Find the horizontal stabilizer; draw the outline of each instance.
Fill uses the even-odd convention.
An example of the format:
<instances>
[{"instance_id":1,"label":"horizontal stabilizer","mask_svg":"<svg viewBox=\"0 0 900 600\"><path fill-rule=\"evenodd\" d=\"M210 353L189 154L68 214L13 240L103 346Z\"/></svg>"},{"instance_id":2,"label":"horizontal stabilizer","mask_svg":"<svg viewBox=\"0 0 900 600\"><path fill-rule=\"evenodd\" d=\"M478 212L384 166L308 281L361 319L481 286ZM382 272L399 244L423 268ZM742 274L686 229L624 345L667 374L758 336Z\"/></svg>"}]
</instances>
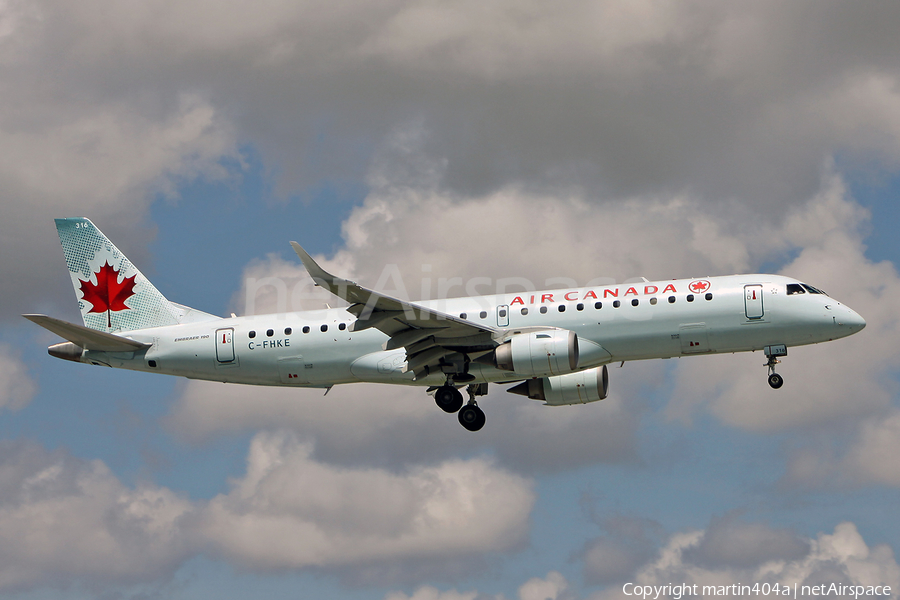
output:
<instances>
[{"instance_id":1,"label":"horizontal stabilizer","mask_svg":"<svg viewBox=\"0 0 900 600\"><path fill-rule=\"evenodd\" d=\"M135 341L127 338L59 320L45 315L27 314L22 316L67 340L87 350L114 352L132 352L149 347L151 344Z\"/></svg>"}]
</instances>

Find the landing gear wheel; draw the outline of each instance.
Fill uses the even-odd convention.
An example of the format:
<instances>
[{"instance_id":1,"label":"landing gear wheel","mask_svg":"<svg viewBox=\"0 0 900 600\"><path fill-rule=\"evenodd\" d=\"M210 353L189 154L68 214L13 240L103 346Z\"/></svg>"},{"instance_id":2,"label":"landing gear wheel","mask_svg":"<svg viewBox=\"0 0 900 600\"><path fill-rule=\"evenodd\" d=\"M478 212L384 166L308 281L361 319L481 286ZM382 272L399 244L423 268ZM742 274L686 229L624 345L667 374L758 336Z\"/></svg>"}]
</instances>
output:
<instances>
[{"instance_id":1,"label":"landing gear wheel","mask_svg":"<svg viewBox=\"0 0 900 600\"><path fill-rule=\"evenodd\" d=\"M768 378L768 383L773 389L777 389L781 387L784 383L784 378L780 375L776 373L771 373Z\"/></svg>"},{"instance_id":2,"label":"landing gear wheel","mask_svg":"<svg viewBox=\"0 0 900 600\"><path fill-rule=\"evenodd\" d=\"M769 375L768 380L769 385L774 389L778 389L782 387L784 383L784 378L775 372L776 365L780 363L778 357L787 356L787 347L784 345L772 345L763 347L764 352L768 359L764 366L768 368Z\"/></svg>"},{"instance_id":3,"label":"landing gear wheel","mask_svg":"<svg viewBox=\"0 0 900 600\"><path fill-rule=\"evenodd\" d=\"M466 429L473 432L479 430L484 426L486 419L482 410L474 403L469 403L460 409L458 416L458 419L461 425Z\"/></svg>"},{"instance_id":4,"label":"landing gear wheel","mask_svg":"<svg viewBox=\"0 0 900 600\"><path fill-rule=\"evenodd\" d=\"M445 386L439 388L435 391L434 398L437 406L447 413L454 413L460 410L463 405L463 398L459 390L452 386Z\"/></svg>"}]
</instances>

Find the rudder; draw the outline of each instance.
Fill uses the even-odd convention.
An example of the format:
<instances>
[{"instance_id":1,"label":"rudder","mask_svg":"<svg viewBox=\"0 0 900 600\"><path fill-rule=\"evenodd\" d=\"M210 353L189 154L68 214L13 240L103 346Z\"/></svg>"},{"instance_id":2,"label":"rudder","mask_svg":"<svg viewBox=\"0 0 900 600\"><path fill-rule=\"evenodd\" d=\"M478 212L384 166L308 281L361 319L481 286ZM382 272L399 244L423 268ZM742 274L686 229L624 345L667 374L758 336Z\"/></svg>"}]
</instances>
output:
<instances>
[{"instance_id":1,"label":"rudder","mask_svg":"<svg viewBox=\"0 0 900 600\"><path fill-rule=\"evenodd\" d=\"M66 218L55 220L57 229L85 326L97 330L106 332L125 331L177 324L182 320L185 308L168 301L110 240L88 218Z\"/></svg>"}]
</instances>

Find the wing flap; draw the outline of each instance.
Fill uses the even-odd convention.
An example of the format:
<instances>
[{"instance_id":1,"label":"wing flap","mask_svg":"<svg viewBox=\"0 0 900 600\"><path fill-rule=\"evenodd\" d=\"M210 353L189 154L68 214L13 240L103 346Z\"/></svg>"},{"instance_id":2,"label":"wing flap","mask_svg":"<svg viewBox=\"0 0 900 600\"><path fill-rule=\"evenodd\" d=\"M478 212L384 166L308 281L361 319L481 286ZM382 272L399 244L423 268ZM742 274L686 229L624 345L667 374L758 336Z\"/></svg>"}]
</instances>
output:
<instances>
[{"instance_id":1,"label":"wing flap","mask_svg":"<svg viewBox=\"0 0 900 600\"><path fill-rule=\"evenodd\" d=\"M132 352L149 347L151 344L140 342L116 335L70 323L44 315L34 314L27 314L22 316L61 337L87 350L114 352Z\"/></svg>"}]
</instances>

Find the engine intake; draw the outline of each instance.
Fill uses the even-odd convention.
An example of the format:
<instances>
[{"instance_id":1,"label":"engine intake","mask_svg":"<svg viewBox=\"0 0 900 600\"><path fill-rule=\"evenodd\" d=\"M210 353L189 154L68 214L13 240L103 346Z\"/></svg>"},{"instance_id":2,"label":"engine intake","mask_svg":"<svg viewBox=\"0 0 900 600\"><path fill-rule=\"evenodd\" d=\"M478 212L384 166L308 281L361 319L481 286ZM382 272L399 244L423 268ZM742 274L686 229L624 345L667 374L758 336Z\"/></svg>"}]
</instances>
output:
<instances>
[{"instance_id":1,"label":"engine intake","mask_svg":"<svg viewBox=\"0 0 900 600\"><path fill-rule=\"evenodd\" d=\"M494 365L501 370L510 371L524 375L558 375L575 371L578 367L579 351L577 335L573 331L563 330L542 330L516 335L496 348L492 356Z\"/></svg>"},{"instance_id":2,"label":"engine intake","mask_svg":"<svg viewBox=\"0 0 900 600\"><path fill-rule=\"evenodd\" d=\"M549 405L568 405L588 403L605 399L608 394L608 374L607 365L603 366L558 376L529 379L507 390L508 392L526 396L532 399L542 400Z\"/></svg>"}]
</instances>

